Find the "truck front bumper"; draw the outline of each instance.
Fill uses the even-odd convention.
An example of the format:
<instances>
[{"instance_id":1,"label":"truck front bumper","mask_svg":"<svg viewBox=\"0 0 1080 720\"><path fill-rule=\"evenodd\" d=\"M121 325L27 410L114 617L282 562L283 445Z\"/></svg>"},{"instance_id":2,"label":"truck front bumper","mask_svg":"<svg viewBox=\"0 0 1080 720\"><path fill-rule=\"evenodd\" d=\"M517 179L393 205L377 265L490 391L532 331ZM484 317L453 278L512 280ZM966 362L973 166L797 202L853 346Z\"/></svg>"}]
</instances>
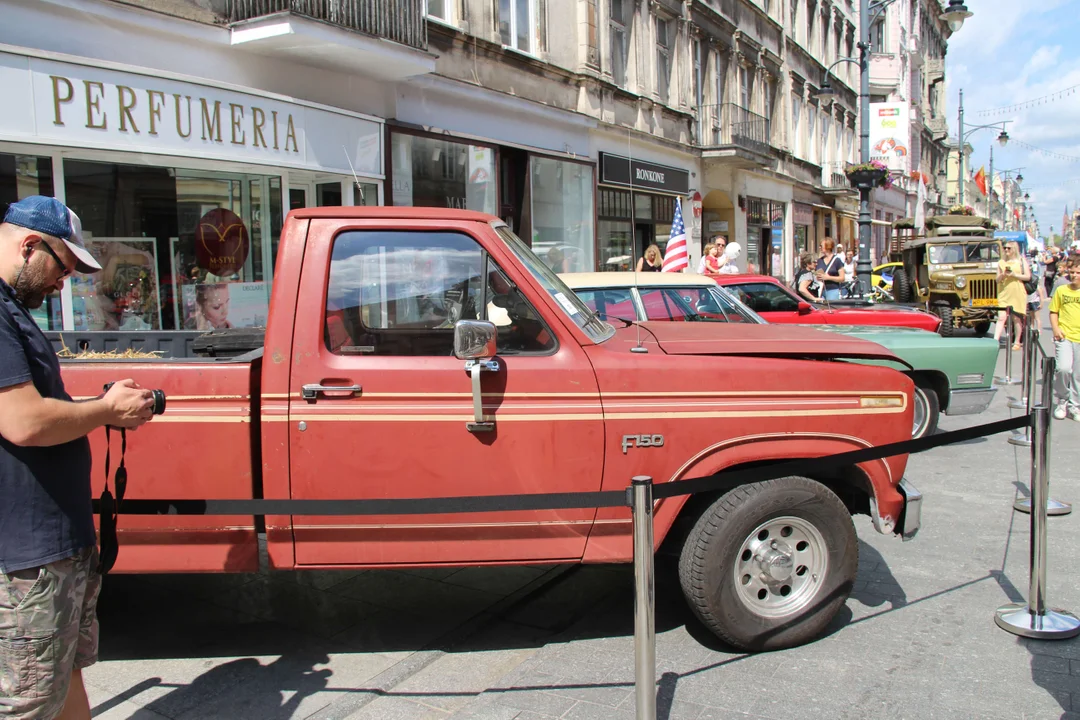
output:
<instances>
[{"instance_id":1,"label":"truck front bumper","mask_svg":"<svg viewBox=\"0 0 1080 720\"><path fill-rule=\"evenodd\" d=\"M957 415L978 414L983 412L987 409L997 392L997 388L963 389L950 390L948 405L945 414L950 416Z\"/></svg>"},{"instance_id":2,"label":"truck front bumper","mask_svg":"<svg viewBox=\"0 0 1080 720\"><path fill-rule=\"evenodd\" d=\"M921 522L921 510L923 495L904 477L898 485L898 491L904 496L904 506L897 524L896 532L901 535L903 541L908 541L914 538L920 528Z\"/></svg>"}]
</instances>

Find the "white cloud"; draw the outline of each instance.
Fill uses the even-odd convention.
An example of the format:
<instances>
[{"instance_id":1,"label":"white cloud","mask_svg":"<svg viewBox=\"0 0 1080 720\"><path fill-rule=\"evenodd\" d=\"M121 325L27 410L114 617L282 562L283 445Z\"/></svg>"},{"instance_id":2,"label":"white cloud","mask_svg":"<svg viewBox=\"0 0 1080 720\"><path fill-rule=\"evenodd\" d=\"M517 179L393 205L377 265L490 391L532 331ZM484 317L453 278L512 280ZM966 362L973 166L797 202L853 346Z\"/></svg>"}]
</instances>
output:
<instances>
[{"instance_id":1,"label":"white cloud","mask_svg":"<svg viewBox=\"0 0 1080 720\"><path fill-rule=\"evenodd\" d=\"M1080 19L1071 0L1042 0L1038 3L1009 0L967 0L974 15L949 41L946 75L950 130L956 134L958 90L964 88L965 129L1009 120L1008 131L1012 138L1052 152L1080 157L1080 88L1067 96L1020 110L988 114L980 112L1050 96L1080 83L1080 50L1072 40L1080 30ZM971 132L967 139L974 149L973 168L988 165L989 148L994 145L995 169L1022 167L1042 231L1048 232L1050 225L1060 230L1062 212L1067 202L1072 209L1080 199L1080 174L1080 163L1061 160L1026 148L1013 141L1005 149L994 144L996 129Z\"/></svg>"}]
</instances>

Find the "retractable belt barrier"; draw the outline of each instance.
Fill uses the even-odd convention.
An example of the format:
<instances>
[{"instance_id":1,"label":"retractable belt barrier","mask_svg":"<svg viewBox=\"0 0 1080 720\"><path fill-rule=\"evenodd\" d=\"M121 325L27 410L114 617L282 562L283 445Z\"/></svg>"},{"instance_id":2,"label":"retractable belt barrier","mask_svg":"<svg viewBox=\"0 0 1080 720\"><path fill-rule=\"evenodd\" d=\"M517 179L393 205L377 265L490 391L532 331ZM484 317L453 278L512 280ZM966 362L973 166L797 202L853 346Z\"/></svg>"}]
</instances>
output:
<instances>
[{"instance_id":1,"label":"retractable belt barrier","mask_svg":"<svg viewBox=\"0 0 1080 720\"><path fill-rule=\"evenodd\" d=\"M123 452L114 484L117 491L115 500L108 490L108 462L106 466L106 487L101 499L94 501L95 512L100 513L101 549L101 571L106 574L117 558L117 519L120 513L135 515L296 515L347 516L452 514L485 512L607 508L632 506L630 489L586 492L423 498L363 499L124 499L127 481ZM818 472L904 454L913 454L939 447L1021 428L1031 424L1031 413L1018 417L946 433L814 458L772 462L750 468L721 471L708 476L655 484L652 497L659 499L719 490L732 485L776 479L795 473Z\"/></svg>"},{"instance_id":2,"label":"retractable belt barrier","mask_svg":"<svg viewBox=\"0 0 1080 720\"><path fill-rule=\"evenodd\" d=\"M794 473L813 473L904 454L915 454L939 447L1031 426L1039 440L1039 454L1033 453L1033 554L1030 602L1000 607L995 618L998 625L1012 633L1038 638L1071 637L1080 633L1080 621L1070 614L1044 607L1046 533L1044 501L1048 479L1049 408L1040 406L1022 416L922 438L807 459L777 461L738 470L723 470L712 475L654 485L650 476L636 476L625 490L588 492L458 497L342 500L250 499L123 500L126 483L123 453L114 483L118 493L114 502L107 485L100 501L95 501L95 509L101 512L101 573L107 573L118 555L116 522L121 506L128 515L397 515L629 507L632 515L635 582L635 707L637 720L656 720L655 613L655 579L653 549L653 507L655 499L696 494L745 483L776 479ZM1053 376L1054 360L1048 358L1045 378Z\"/></svg>"}]
</instances>

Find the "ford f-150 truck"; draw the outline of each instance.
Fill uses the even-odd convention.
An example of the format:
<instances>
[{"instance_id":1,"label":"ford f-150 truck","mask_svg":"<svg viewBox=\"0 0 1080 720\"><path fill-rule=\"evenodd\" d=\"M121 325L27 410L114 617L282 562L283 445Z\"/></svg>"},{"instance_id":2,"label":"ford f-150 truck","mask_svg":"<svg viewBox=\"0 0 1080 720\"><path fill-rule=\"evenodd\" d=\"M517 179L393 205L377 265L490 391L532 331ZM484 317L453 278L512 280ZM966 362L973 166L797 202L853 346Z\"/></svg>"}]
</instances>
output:
<instances>
[{"instance_id":1,"label":"ford f-150 truck","mask_svg":"<svg viewBox=\"0 0 1080 720\"><path fill-rule=\"evenodd\" d=\"M167 410L127 439L128 499L382 499L620 490L642 473L663 483L783 460L815 457L907 440L911 433L913 384L895 369L857 364L849 359L897 359L878 344L807 328L746 324L724 327L659 322L616 327L598 318L504 223L489 215L457 210L349 207L293 210L284 222L263 348L236 357L63 361L64 380L73 397L96 397L105 383L127 377L167 393ZM918 530L921 495L903 479L907 456L901 455L804 477L787 477L656 502L655 537L679 552L681 585L693 610L714 633L739 649L773 649L808 642L820 633L847 597L856 575L858 544L851 515L868 513L878 531L910 538ZM120 514L118 573L256 571L259 533L265 532L270 566L291 569L632 561L631 518L626 508L391 516L231 516ZM95 493L102 491L105 432L92 435Z\"/></svg>"}]
</instances>

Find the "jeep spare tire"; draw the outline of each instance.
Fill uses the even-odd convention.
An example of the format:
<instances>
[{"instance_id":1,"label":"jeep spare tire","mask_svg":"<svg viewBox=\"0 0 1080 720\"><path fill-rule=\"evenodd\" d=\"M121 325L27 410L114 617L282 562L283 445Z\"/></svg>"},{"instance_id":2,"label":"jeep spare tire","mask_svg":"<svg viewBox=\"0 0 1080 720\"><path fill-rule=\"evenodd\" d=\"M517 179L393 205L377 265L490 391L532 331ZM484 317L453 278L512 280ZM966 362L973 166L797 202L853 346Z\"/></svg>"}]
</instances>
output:
<instances>
[{"instance_id":1,"label":"jeep spare tire","mask_svg":"<svg viewBox=\"0 0 1080 720\"><path fill-rule=\"evenodd\" d=\"M848 597L855 581L858 558L858 541L850 513L839 497L822 484L803 477L792 476L737 487L716 500L700 517L686 539L680 555L679 574L683 592L694 613L708 629L732 647L745 651L776 650L800 645L818 638Z\"/></svg>"},{"instance_id":2,"label":"jeep spare tire","mask_svg":"<svg viewBox=\"0 0 1080 720\"><path fill-rule=\"evenodd\" d=\"M904 303L911 302L913 298L910 280L904 268L900 267L895 269L892 282L892 293L897 302Z\"/></svg>"}]
</instances>

